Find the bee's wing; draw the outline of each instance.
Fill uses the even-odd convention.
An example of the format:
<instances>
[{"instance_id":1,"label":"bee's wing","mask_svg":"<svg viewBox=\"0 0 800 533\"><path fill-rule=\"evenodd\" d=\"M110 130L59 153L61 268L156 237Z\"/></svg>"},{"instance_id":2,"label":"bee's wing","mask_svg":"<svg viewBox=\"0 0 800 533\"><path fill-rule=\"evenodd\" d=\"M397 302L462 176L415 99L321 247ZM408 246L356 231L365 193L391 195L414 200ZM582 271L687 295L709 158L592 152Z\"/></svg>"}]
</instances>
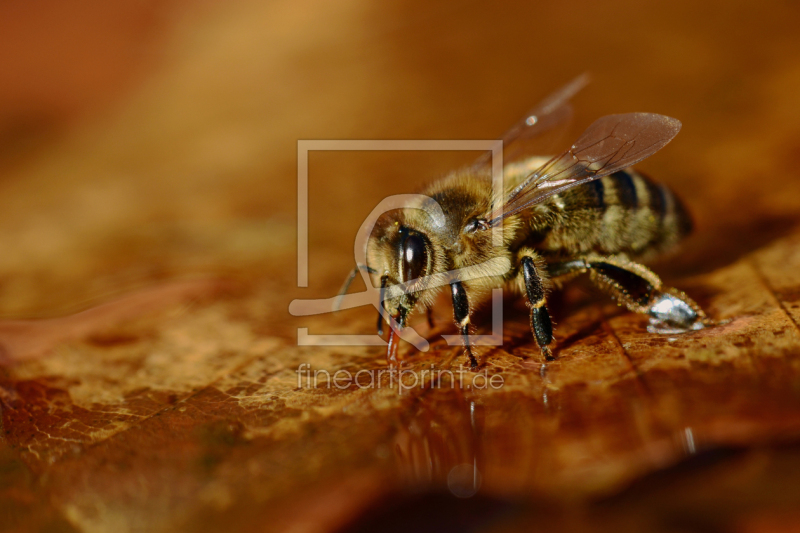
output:
<instances>
[{"instance_id":1,"label":"bee's wing","mask_svg":"<svg viewBox=\"0 0 800 533\"><path fill-rule=\"evenodd\" d=\"M490 225L495 225L505 218L544 201L551 196L568 189L608 175L632 165L652 155L672 140L681 128L681 123L676 119L661 115L644 113L632 113L606 116L595 121L567 151L551 159L527 178L509 194L502 206L494 210L489 217Z\"/></svg>"},{"instance_id":2,"label":"bee's wing","mask_svg":"<svg viewBox=\"0 0 800 533\"><path fill-rule=\"evenodd\" d=\"M560 125L568 122L572 115L572 109L568 101L587 84L589 80L588 74L584 73L544 99L527 113L502 136L503 146L503 161L504 165L522 157L527 157L532 155L527 142ZM473 170L486 170L491 168L491 152L486 152L477 159L473 166Z\"/></svg>"}]
</instances>

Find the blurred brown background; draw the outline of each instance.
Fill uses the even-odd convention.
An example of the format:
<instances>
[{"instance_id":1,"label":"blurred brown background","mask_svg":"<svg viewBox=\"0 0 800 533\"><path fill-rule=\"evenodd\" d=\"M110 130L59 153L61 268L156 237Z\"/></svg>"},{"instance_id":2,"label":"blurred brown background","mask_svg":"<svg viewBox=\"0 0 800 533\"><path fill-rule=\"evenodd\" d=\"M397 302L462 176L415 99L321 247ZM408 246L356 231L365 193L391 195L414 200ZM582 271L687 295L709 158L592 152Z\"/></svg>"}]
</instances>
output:
<instances>
[{"instance_id":1,"label":"blurred brown background","mask_svg":"<svg viewBox=\"0 0 800 533\"><path fill-rule=\"evenodd\" d=\"M421 526L504 531L542 524L553 530L790 530L798 519L800 414L798 309L800 305L800 99L800 6L793 2L436 2L138 1L12 2L0 4L0 312L2 437L0 441L0 530L150 531L227 529L317 531ZM508 309L509 347L486 354L489 367L510 377L505 392L485 396L352 391L337 394L296 390L294 370L302 361L333 370L381 367L381 349L297 348L296 327L315 333L370 333L375 319L367 309L300 322L286 311L291 299L332 296L352 264L352 238L360 222L385 195L411 191L477 155L456 153L312 153L310 160L310 288L295 289L297 139L490 139L499 135L538 99L584 71L593 81L577 98L573 134L604 114L645 110L677 117L685 124L675 142L640 167L679 192L696 216L697 230L680 254L657 269L703 304L714 317L735 319L728 328L668 343L644 334L644 322L596 300L565 304L556 316L563 356L544 378L519 308ZM454 499L439 474L472 457L483 461L483 489L471 500ZM450 362L458 353L439 343L414 364ZM480 432L465 414L471 404L483 411ZM445 330L450 311L444 306L436 316ZM428 458L429 476L418 473Z\"/></svg>"}]
</instances>

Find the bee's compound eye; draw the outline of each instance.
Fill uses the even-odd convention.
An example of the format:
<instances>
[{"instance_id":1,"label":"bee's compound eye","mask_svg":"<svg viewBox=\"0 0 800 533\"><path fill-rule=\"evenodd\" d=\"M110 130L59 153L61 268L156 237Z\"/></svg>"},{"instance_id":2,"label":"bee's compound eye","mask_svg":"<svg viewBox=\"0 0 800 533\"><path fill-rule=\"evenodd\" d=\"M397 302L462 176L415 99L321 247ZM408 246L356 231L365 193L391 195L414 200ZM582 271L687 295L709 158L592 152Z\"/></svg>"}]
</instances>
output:
<instances>
[{"instance_id":1,"label":"bee's compound eye","mask_svg":"<svg viewBox=\"0 0 800 533\"><path fill-rule=\"evenodd\" d=\"M427 266L427 250L426 243L423 237L418 234L412 234L405 235L401 245L401 267L403 275L403 281L406 282L418 278L424 274Z\"/></svg>"}]
</instances>

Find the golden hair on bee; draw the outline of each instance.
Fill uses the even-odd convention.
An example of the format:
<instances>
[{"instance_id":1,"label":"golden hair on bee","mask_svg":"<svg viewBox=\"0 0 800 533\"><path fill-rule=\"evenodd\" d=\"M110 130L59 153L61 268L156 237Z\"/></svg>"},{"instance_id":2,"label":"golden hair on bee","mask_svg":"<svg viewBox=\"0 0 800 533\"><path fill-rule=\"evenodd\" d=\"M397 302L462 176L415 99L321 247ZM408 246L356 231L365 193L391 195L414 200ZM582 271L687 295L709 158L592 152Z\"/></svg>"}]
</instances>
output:
<instances>
[{"instance_id":1,"label":"golden hair on bee","mask_svg":"<svg viewBox=\"0 0 800 533\"><path fill-rule=\"evenodd\" d=\"M494 288L503 287L526 297L530 311L530 327L545 359L552 359L553 329L546 298L553 281L558 285L583 274L597 287L633 312L648 314L652 333L675 333L694 330L712 324L697 304L681 291L664 286L658 276L640 263L672 248L691 230L691 220L679 199L667 188L629 167L663 148L680 131L680 121L662 115L639 113L604 116L593 123L568 149L555 157L529 156L518 148L569 115L569 100L586 82L580 77L546 99L510 129L504 137L503 192L495 193L490 160L484 155L475 164L428 185L414 200L379 217L367 242L367 267L380 291L384 312L377 321L380 334L385 316L391 324L387 357L390 364L396 363L397 331L407 326L409 316L416 311L429 310L442 290L450 290L454 321L464 340L465 353L472 367L479 365L470 344L471 316L476 304L486 301ZM502 241L493 240L493 229L502 228ZM433 205L443 214L437 220L430 216Z\"/></svg>"}]
</instances>

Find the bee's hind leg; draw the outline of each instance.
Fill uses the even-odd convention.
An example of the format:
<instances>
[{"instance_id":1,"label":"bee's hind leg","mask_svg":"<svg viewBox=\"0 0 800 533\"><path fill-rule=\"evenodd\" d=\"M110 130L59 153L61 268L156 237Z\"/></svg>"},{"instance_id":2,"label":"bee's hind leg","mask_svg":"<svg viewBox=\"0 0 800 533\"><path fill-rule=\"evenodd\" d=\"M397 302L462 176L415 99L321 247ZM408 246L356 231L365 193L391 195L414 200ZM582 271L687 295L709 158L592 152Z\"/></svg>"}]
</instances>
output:
<instances>
[{"instance_id":1,"label":"bee's hind leg","mask_svg":"<svg viewBox=\"0 0 800 533\"><path fill-rule=\"evenodd\" d=\"M525 254L520 261L520 267L530 307L530 321L533 334L546 360L550 361L555 359L549 346L553 340L553 331L551 318L546 304L544 284L535 264L534 258Z\"/></svg>"},{"instance_id":2,"label":"bee's hind leg","mask_svg":"<svg viewBox=\"0 0 800 533\"><path fill-rule=\"evenodd\" d=\"M649 269L640 264L616 257L588 257L584 259L550 265L549 269L553 277L578 272L588 272L591 281L599 288L610 295L620 304L635 312L646 314L650 317L649 331L653 333L672 334L701 329L713 323L690 297L676 289L664 286L660 278Z\"/></svg>"}]
</instances>

